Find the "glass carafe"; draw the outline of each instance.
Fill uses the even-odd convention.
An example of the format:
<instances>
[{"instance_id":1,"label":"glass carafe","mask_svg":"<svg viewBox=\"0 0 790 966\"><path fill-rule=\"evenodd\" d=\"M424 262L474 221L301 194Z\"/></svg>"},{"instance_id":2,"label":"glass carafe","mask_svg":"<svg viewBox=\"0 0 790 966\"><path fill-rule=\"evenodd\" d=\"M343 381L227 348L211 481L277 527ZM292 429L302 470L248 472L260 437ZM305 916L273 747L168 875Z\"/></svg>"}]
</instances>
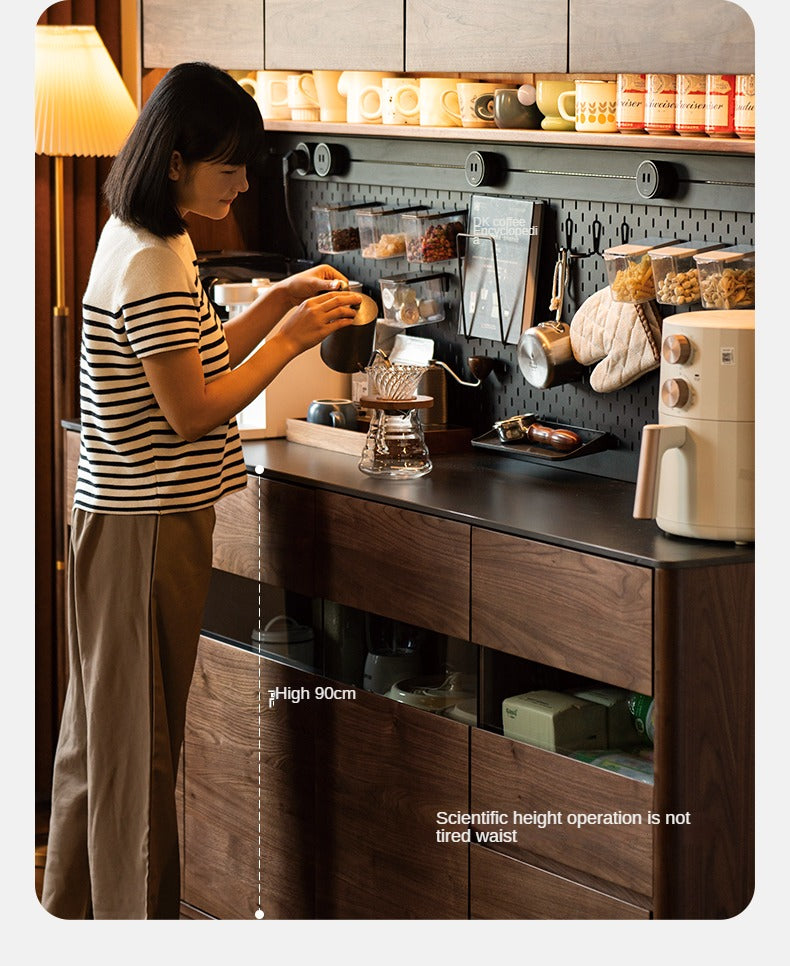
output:
<instances>
[{"instance_id":1,"label":"glass carafe","mask_svg":"<svg viewBox=\"0 0 790 966\"><path fill-rule=\"evenodd\" d=\"M358 469L367 474L390 479L409 479L423 476L431 472L432 466L425 439L420 411L433 405L432 397L416 395L416 388L428 366L404 365L387 363L368 367L367 372L375 394L361 400L362 405L372 410L370 425Z\"/></svg>"}]
</instances>

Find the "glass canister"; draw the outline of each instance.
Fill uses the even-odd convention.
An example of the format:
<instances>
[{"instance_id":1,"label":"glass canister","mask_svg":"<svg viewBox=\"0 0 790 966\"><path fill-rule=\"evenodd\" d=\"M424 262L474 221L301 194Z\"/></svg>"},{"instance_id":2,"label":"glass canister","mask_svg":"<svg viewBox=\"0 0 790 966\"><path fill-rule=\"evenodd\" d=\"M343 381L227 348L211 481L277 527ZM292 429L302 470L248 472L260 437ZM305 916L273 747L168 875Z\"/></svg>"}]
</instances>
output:
<instances>
[{"instance_id":1,"label":"glass canister","mask_svg":"<svg viewBox=\"0 0 790 966\"><path fill-rule=\"evenodd\" d=\"M699 274L694 259L695 255L718 248L719 244L693 240L676 245L652 249L649 253L656 294L656 302L667 305L692 305L700 302Z\"/></svg>"},{"instance_id":2,"label":"glass canister","mask_svg":"<svg viewBox=\"0 0 790 966\"><path fill-rule=\"evenodd\" d=\"M385 320L398 325L409 326L440 321L445 318L444 304L447 285L447 276L444 272L435 273L394 275L379 279L381 298Z\"/></svg>"},{"instance_id":3,"label":"glass canister","mask_svg":"<svg viewBox=\"0 0 790 966\"><path fill-rule=\"evenodd\" d=\"M412 206L404 208L393 208L381 207L369 208L357 212L357 217L362 257L374 259L383 259L404 256L406 252L406 239L401 217L403 213L425 210L425 206Z\"/></svg>"},{"instance_id":4,"label":"glass canister","mask_svg":"<svg viewBox=\"0 0 790 966\"><path fill-rule=\"evenodd\" d=\"M619 302L642 303L656 298L656 293L649 253L651 249L676 244L677 239L646 238L638 242L612 247L604 251L604 258L607 269L612 300Z\"/></svg>"},{"instance_id":5,"label":"glass canister","mask_svg":"<svg viewBox=\"0 0 790 966\"><path fill-rule=\"evenodd\" d=\"M360 236L356 217L358 210L373 206L369 203L316 205L313 209L318 251L330 254L356 250L360 248Z\"/></svg>"},{"instance_id":6,"label":"glass canister","mask_svg":"<svg viewBox=\"0 0 790 966\"><path fill-rule=\"evenodd\" d=\"M694 256L698 271L702 306L707 309L730 309L753 308L755 304L755 250L747 245L735 245Z\"/></svg>"},{"instance_id":7,"label":"glass canister","mask_svg":"<svg viewBox=\"0 0 790 966\"><path fill-rule=\"evenodd\" d=\"M465 231L466 211L461 210L447 213L440 213L427 211L406 213L401 217L406 239L406 257L410 262L421 263L430 263L452 259L457 256L456 241L458 234Z\"/></svg>"}]
</instances>

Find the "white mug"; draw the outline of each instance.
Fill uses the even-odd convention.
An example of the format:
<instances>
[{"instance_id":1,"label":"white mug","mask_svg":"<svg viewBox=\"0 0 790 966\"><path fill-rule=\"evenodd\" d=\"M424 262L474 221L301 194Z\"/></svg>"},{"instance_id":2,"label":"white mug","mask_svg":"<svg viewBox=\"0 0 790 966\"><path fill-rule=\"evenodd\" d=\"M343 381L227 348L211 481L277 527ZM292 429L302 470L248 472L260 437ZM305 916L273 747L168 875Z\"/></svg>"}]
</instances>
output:
<instances>
[{"instance_id":1,"label":"white mug","mask_svg":"<svg viewBox=\"0 0 790 966\"><path fill-rule=\"evenodd\" d=\"M342 70L316 70L312 71L320 109L320 121L325 122L346 122L346 98L338 89L338 83Z\"/></svg>"},{"instance_id":2,"label":"white mug","mask_svg":"<svg viewBox=\"0 0 790 966\"><path fill-rule=\"evenodd\" d=\"M567 90L559 94L557 101L560 114L565 120L574 122L576 130L591 133L605 133L618 131L616 118L617 84L615 80L577 79L575 83L575 90ZM566 106L572 98L575 106L571 112Z\"/></svg>"},{"instance_id":3,"label":"white mug","mask_svg":"<svg viewBox=\"0 0 790 966\"><path fill-rule=\"evenodd\" d=\"M377 98L368 91L362 96L366 88L379 87L383 78L394 75L385 72L348 70L342 72L338 80L338 90L340 94L346 97L346 119L348 123L381 123L381 97Z\"/></svg>"},{"instance_id":4,"label":"white mug","mask_svg":"<svg viewBox=\"0 0 790 966\"><path fill-rule=\"evenodd\" d=\"M365 103L378 98L372 110L374 116L380 116L383 124L396 125L417 124L419 120L419 85L416 79L405 77L383 77L379 86L369 86L361 89L359 93L363 116L365 116Z\"/></svg>"},{"instance_id":5,"label":"white mug","mask_svg":"<svg viewBox=\"0 0 790 966\"><path fill-rule=\"evenodd\" d=\"M462 127L495 127L494 119L488 119L481 116L475 110L479 100L484 98L494 94L496 90L502 88L501 84L478 82L458 82L457 91Z\"/></svg>"},{"instance_id":6,"label":"white mug","mask_svg":"<svg viewBox=\"0 0 790 966\"><path fill-rule=\"evenodd\" d=\"M320 115L319 102L314 78L309 71L297 74L289 74L287 79L288 91L288 103L292 119L302 121L318 120Z\"/></svg>"},{"instance_id":7,"label":"white mug","mask_svg":"<svg viewBox=\"0 0 790 966\"><path fill-rule=\"evenodd\" d=\"M461 126L461 118L457 87L459 79L444 77L422 77L419 82L420 88L420 125L425 126L449 127Z\"/></svg>"},{"instance_id":8,"label":"white mug","mask_svg":"<svg viewBox=\"0 0 790 966\"><path fill-rule=\"evenodd\" d=\"M264 120L270 119L291 120L291 112L288 103L288 88L287 81L289 71L278 71L262 70L256 72L255 76L241 78L237 83L255 98Z\"/></svg>"}]
</instances>

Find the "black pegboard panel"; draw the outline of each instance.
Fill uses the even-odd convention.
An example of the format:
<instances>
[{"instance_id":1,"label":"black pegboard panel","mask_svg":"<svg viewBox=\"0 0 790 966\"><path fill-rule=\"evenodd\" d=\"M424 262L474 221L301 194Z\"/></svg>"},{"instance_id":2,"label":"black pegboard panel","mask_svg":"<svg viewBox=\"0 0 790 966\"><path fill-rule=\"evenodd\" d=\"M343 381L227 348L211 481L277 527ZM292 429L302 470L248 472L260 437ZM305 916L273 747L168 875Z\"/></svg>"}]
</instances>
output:
<instances>
[{"instance_id":1,"label":"black pegboard panel","mask_svg":"<svg viewBox=\"0 0 790 966\"><path fill-rule=\"evenodd\" d=\"M535 412L545 418L598 431L610 432L618 441L617 449L562 463L562 467L617 479L635 481L638 463L641 427L657 420L658 369L621 390L601 395L590 388L587 372L580 382L540 391L528 385L518 367L516 347L479 339L467 340L458 330L458 266L454 260L422 267L422 271L445 270L451 274L449 313L443 322L410 329L411 334L434 338L436 357L446 362L463 378L470 378L466 359L474 354L497 358L501 379L491 374L480 389L464 389L448 379L448 402L452 422L471 426L477 435L486 431L498 419L521 412ZM599 254L586 254L594 248L594 234L600 225L599 250L644 236L707 239L727 244L754 243L754 217L752 213L617 202L572 200L542 197L546 207L542 231L535 322L550 318L549 305L556 246L560 244L585 257L573 258L563 313L568 322L585 299L607 283L604 261ZM330 262L351 278L360 280L372 296L380 300L379 277L394 273L421 271L421 267L410 263L403 257L385 260L364 259L359 252L323 256L317 249L313 205L366 202L395 206L422 204L442 213L467 208L473 190L465 191L355 183L331 180L292 179L289 188L294 224L309 258Z\"/></svg>"}]
</instances>

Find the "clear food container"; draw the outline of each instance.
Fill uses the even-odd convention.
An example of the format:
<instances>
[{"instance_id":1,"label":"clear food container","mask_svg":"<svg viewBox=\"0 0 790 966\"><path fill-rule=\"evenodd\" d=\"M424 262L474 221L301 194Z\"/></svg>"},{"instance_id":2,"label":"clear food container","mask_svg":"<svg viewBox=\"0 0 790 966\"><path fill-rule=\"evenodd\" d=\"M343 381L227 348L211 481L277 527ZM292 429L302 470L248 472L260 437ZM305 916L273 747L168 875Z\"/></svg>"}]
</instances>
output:
<instances>
[{"instance_id":1,"label":"clear food container","mask_svg":"<svg viewBox=\"0 0 790 966\"><path fill-rule=\"evenodd\" d=\"M401 219L406 239L406 256L408 261L418 263L429 263L448 260L457 257L456 238L458 234L465 231L466 221L466 211L455 211L447 213L437 213L427 211L402 214Z\"/></svg>"},{"instance_id":2,"label":"clear food container","mask_svg":"<svg viewBox=\"0 0 790 966\"><path fill-rule=\"evenodd\" d=\"M360 237L356 216L359 209L372 207L369 203L345 204L315 205L313 209L318 251L325 253L338 253L356 250L360 248Z\"/></svg>"},{"instance_id":3,"label":"clear food container","mask_svg":"<svg viewBox=\"0 0 790 966\"><path fill-rule=\"evenodd\" d=\"M358 211L356 215L360 238L361 253L364 258L383 259L404 256L406 251L406 240L400 216L407 212L423 210L425 206L414 206L405 208L392 208L376 207Z\"/></svg>"},{"instance_id":4,"label":"clear food container","mask_svg":"<svg viewBox=\"0 0 790 966\"><path fill-rule=\"evenodd\" d=\"M445 303L448 276L442 272L430 274L402 274L379 279L385 321L399 325L410 326L441 321L445 318Z\"/></svg>"},{"instance_id":5,"label":"clear food container","mask_svg":"<svg viewBox=\"0 0 790 966\"><path fill-rule=\"evenodd\" d=\"M711 243L699 240L688 240L677 245L653 249L649 252L657 303L668 305L687 305L700 303L699 275L694 260L695 255L722 247L717 243Z\"/></svg>"},{"instance_id":6,"label":"clear food container","mask_svg":"<svg viewBox=\"0 0 790 966\"><path fill-rule=\"evenodd\" d=\"M694 257L698 271L701 299L704 308L723 309L753 308L755 304L755 250L746 244L717 249Z\"/></svg>"},{"instance_id":7,"label":"clear food container","mask_svg":"<svg viewBox=\"0 0 790 966\"><path fill-rule=\"evenodd\" d=\"M652 249L676 244L678 239L646 238L637 242L620 245L604 251L604 258L606 263L612 299L618 302L640 303L655 299L656 293L649 253Z\"/></svg>"}]
</instances>

